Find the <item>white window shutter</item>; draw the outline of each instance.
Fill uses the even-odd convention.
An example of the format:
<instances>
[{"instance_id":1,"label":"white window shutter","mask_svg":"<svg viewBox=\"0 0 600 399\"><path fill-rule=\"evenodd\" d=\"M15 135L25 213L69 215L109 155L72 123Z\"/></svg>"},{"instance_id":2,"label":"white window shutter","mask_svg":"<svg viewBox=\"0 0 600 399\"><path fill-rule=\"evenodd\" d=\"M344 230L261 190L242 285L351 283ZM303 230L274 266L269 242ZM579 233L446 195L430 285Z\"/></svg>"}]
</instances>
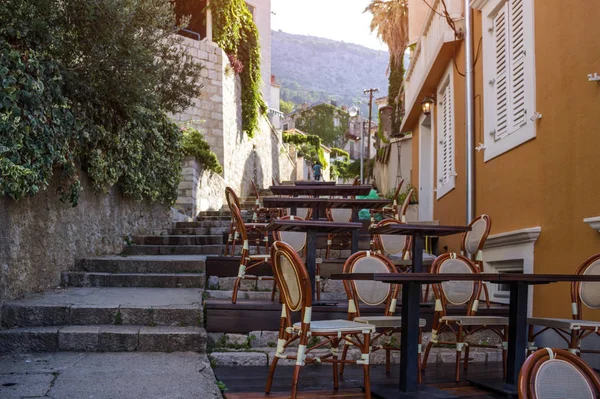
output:
<instances>
[{"instance_id":1,"label":"white window shutter","mask_svg":"<svg viewBox=\"0 0 600 399\"><path fill-rule=\"evenodd\" d=\"M494 79L490 82L494 87L494 102L495 108L494 139L499 140L509 133L510 118L509 113L509 29L508 4L505 4L498 12L493 21L493 34L495 46L495 60L494 64L495 68Z\"/></svg>"},{"instance_id":2,"label":"white window shutter","mask_svg":"<svg viewBox=\"0 0 600 399\"><path fill-rule=\"evenodd\" d=\"M525 96L525 87L526 83L525 74L525 60L527 56L525 43L524 4L524 0L510 0L510 66L510 119L512 123L510 130L511 133L526 125L527 121L527 114Z\"/></svg>"},{"instance_id":3,"label":"white window shutter","mask_svg":"<svg viewBox=\"0 0 600 399\"><path fill-rule=\"evenodd\" d=\"M443 155L442 184L443 185L448 183L453 174L453 156L452 113L452 94L449 82L444 89L442 116Z\"/></svg>"}]
</instances>

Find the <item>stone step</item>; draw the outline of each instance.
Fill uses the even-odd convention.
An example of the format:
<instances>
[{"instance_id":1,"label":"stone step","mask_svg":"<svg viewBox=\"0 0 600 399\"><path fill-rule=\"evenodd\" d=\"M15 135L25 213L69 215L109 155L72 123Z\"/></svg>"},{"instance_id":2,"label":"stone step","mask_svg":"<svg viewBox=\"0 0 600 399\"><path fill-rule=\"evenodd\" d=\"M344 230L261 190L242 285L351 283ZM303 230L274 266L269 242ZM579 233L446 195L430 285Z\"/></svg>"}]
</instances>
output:
<instances>
[{"instance_id":1,"label":"stone step","mask_svg":"<svg viewBox=\"0 0 600 399\"><path fill-rule=\"evenodd\" d=\"M175 228L197 228L220 227L229 227L230 223L230 219L226 220L216 220L204 221L182 222L177 222L174 224Z\"/></svg>"},{"instance_id":2,"label":"stone step","mask_svg":"<svg viewBox=\"0 0 600 399\"><path fill-rule=\"evenodd\" d=\"M187 235L221 235L229 233L229 226L228 226L216 227L207 227L185 228L174 228L168 230L168 235L176 236Z\"/></svg>"},{"instance_id":3,"label":"stone step","mask_svg":"<svg viewBox=\"0 0 600 399\"><path fill-rule=\"evenodd\" d=\"M202 289L178 288L115 288L101 287L99 288L79 288L57 289L38 294L31 294L22 299L6 302L2 308L2 325L8 328L69 325L108 325L179 326L203 326Z\"/></svg>"},{"instance_id":4,"label":"stone step","mask_svg":"<svg viewBox=\"0 0 600 399\"><path fill-rule=\"evenodd\" d=\"M240 287L239 291L260 292L272 292L273 280L261 280L245 279L241 281ZM207 283L207 288L212 291L225 291L232 292L236 277L223 277L209 276ZM335 280L323 278L320 286L322 294L326 293L331 295L335 294L339 294L340 297L346 299L347 295L341 280Z\"/></svg>"},{"instance_id":5,"label":"stone step","mask_svg":"<svg viewBox=\"0 0 600 399\"><path fill-rule=\"evenodd\" d=\"M222 235L151 235L149 236L134 236L133 239L136 245L218 245L222 244Z\"/></svg>"},{"instance_id":6,"label":"stone step","mask_svg":"<svg viewBox=\"0 0 600 399\"><path fill-rule=\"evenodd\" d=\"M238 293L238 302L244 300L270 300L271 296L271 290L267 291L250 291L240 290ZM205 298L216 299L231 299L232 297L233 291L217 290L210 290L206 289L204 294ZM347 302L347 298L346 294L336 293L327 293L323 292L320 296L321 301L343 302ZM277 291L275 298L275 302L278 303L279 295Z\"/></svg>"},{"instance_id":7,"label":"stone step","mask_svg":"<svg viewBox=\"0 0 600 399\"><path fill-rule=\"evenodd\" d=\"M129 245L124 247L122 254L125 255L207 255L211 254L216 255L222 254L223 246L221 245Z\"/></svg>"},{"instance_id":8,"label":"stone step","mask_svg":"<svg viewBox=\"0 0 600 399\"><path fill-rule=\"evenodd\" d=\"M146 287L169 288L203 288L205 283L205 275L202 273L177 273L173 274L167 273L106 273L84 272L62 272L62 283L64 286L81 287Z\"/></svg>"},{"instance_id":9,"label":"stone step","mask_svg":"<svg viewBox=\"0 0 600 399\"><path fill-rule=\"evenodd\" d=\"M200 215L196 217L196 220L201 221L228 221L232 218L228 215L208 216L204 216Z\"/></svg>"},{"instance_id":10,"label":"stone step","mask_svg":"<svg viewBox=\"0 0 600 399\"><path fill-rule=\"evenodd\" d=\"M76 271L98 273L204 273L205 269L206 256L202 255L150 255L148 256L141 255L137 256L113 256L84 258L76 261Z\"/></svg>"},{"instance_id":11,"label":"stone step","mask_svg":"<svg viewBox=\"0 0 600 399\"><path fill-rule=\"evenodd\" d=\"M213 211L200 211L198 214L199 217L208 216L226 216L230 217L230 212L225 207L223 210Z\"/></svg>"},{"instance_id":12,"label":"stone step","mask_svg":"<svg viewBox=\"0 0 600 399\"><path fill-rule=\"evenodd\" d=\"M122 352L129 351L152 352L160 352L189 351L205 353L207 340L205 328L195 327L159 327L112 325L81 325L77 326L28 327L5 330L0 330L0 353L13 352L44 352L67 351L90 352Z\"/></svg>"}]
</instances>

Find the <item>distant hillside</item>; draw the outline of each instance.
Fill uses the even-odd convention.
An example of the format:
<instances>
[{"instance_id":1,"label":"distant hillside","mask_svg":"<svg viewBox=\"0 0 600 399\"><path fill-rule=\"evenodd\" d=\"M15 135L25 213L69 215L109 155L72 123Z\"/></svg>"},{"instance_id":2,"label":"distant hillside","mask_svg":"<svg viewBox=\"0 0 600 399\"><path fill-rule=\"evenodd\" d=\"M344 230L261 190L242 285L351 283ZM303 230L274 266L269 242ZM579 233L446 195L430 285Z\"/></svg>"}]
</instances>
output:
<instances>
[{"instance_id":1,"label":"distant hillside","mask_svg":"<svg viewBox=\"0 0 600 399\"><path fill-rule=\"evenodd\" d=\"M351 105L368 99L363 93L364 89L379 87L380 91L375 97L387 96L387 77L386 73L389 57L387 52L374 50L358 45L316 37L291 34L279 31L272 31L272 71L281 87L281 99L299 104L306 102L310 103L322 100L337 100L339 105ZM367 105L362 105L362 111L367 112Z\"/></svg>"}]
</instances>

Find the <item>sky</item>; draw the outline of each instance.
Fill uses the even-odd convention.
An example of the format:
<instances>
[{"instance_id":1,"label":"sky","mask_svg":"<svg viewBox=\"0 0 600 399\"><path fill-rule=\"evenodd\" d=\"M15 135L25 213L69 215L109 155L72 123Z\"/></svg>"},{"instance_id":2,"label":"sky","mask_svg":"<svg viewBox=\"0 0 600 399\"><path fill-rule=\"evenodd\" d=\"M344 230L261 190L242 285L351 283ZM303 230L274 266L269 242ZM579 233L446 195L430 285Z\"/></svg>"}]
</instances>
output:
<instances>
[{"instance_id":1,"label":"sky","mask_svg":"<svg viewBox=\"0 0 600 399\"><path fill-rule=\"evenodd\" d=\"M281 30L288 33L299 34L322 37L335 40L358 44L374 49L387 51L387 47L370 31L371 13L363 13L370 0L271 0L271 7L273 14L271 18L271 25L273 30Z\"/></svg>"}]
</instances>

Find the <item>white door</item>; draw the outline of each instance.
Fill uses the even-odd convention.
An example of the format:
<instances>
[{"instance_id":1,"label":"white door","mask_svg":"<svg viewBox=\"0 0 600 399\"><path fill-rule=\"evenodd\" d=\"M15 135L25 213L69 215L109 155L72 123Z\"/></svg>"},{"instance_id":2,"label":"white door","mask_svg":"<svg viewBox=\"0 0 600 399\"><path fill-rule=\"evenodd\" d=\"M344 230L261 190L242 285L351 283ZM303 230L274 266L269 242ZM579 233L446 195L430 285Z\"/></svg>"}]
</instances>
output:
<instances>
[{"instance_id":1,"label":"white door","mask_svg":"<svg viewBox=\"0 0 600 399\"><path fill-rule=\"evenodd\" d=\"M424 221L433 220L434 177L433 172L434 163L433 162L433 144L432 117L421 115L420 119L419 140L419 214L419 220Z\"/></svg>"}]
</instances>

